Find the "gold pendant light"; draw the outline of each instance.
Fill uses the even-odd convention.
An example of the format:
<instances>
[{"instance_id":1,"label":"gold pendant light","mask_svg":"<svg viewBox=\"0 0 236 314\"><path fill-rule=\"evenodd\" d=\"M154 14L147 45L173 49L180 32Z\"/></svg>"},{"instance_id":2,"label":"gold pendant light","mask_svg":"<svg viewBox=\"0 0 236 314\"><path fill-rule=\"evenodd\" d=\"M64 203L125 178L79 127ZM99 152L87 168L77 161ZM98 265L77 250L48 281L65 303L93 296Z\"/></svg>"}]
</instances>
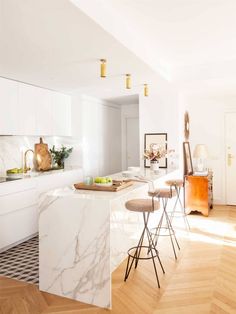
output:
<instances>
[{"instance_id":1,"label":"gold pendant light","mask_svg":"<svg viewBox=\"0 0 236 314\"><path fill-rule=\"evenodd\" d=\"M131 89L131 74L126 74L126 89Z\"/></svg>"},{"instance_id":2,"label":"gold pendant light","mask_svg":"<svg viewBox=\"0 0 236 314\"><path fill-rule=\"evenodd\" d=\"M101 78L105 78L106 76L106 59L100 59L101 63L100 70L100 76Z\"/></svg>"},{"instance_id":3,"label":"gold pendant light","mask_svg":"<svg viewBox=\"0 0 236 314\"><path fill-rule=\"evenodd\" d=\"M147 97L149 95L148 84L144 84L144 96Z\"/></svg>"}]
</instances>

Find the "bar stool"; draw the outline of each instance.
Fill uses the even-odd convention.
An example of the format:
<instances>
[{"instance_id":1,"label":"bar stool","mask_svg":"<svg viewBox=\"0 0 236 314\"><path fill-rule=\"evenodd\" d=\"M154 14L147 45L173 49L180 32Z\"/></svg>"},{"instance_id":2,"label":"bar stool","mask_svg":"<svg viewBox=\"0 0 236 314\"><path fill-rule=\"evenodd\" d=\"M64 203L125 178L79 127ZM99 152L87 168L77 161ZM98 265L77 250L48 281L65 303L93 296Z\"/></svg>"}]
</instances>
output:
<instances>
[{"instance_id":1,"label":"bar stool","mask_svg":"<svg viewBox=\"0 0 236 314\"><path fill-rule=\"evenodd\" d=\"M173 180L168 180L164 183L168 186L175 189L177 195L176 198L175 204L172 211L170 215L170 219L172 223L174 217L183 217L185 225L188 230L190 230L190 227L188 222L187 215L185 209L185 207L181 201L180 192L181 194L181 188L185 187L184 186L184 181L180 179L171 179ZM180 206L180 208L178 211L177 208L178 202Z\"/></svg>"},{"instance_id":2,"label":"bar stool","mask_svg":"<svg viewBox=\"0 0 236 314\"><path fill-rule=\"evenodd\" d=\"M137 245L138 246L132 247L128 250L128 257L125 274L124 281L127 280L132 267L135 260L135 268L137 268L139 260L145 260L152 259L154 269L157 281L158 286L160 289L160 285L156 267L155 260L153 259L157 258L161 267L163 274L165 273L164 269L159 256L159 252L157 250L156 245L154 245L150 231L148 227L148 222L150 213L160 208L160 202L153 199L135 199L128 201L125 205L128 210L136 212L143 212L143 217L144 227ZM145 234L148 241L148 245L143 245L144 237L145 239ZM146 256L141 255L141 251L144 251L147 250Z\"/></svg>"},{"instance_id":3,"label":"bar stool","mask_svg":"<svg viewBox=\"0 0 236 314\"><path fill-rule=\"evenodd\" d=\"M171 188L162 188L156 190L152 192L149 191L149 196L159 198L157 199L162 200L163 210L158 224L156 228L151 228L152 240L156 246L160 235L161 236L169 236L171 241L172 248L174 253L175 259L177 259L177 256L175 246L180 250L180 248L179 244L175 235L175 232L172 226L170 219L166 210L167 208L168 200L177 195L177 191ZM164 230L164 232L160 231Z\"/></svg>"}]
</instances>

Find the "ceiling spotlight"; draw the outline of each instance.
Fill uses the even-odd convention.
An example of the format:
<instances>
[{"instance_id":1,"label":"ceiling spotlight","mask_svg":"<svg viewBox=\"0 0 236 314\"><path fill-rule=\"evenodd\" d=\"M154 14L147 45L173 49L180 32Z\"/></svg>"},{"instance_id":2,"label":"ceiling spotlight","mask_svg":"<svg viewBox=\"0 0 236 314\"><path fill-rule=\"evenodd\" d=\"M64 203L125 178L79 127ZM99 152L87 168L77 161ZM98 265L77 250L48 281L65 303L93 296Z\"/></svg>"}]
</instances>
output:
<instances>
[{"instance_id":1,"label":"ceiling spotlight","mask_svg":"<svg viewBox=\"0 0 236 314\"><path fill-rule=\"evenodd\" d=\"M131 74L126 74L126 89L131 89Z\"/></svg>"},{"instance_id":2,"label":"ceiling spotlight","mask_svg":"<svg viewBox=\"0 0 236 314\"><path fill-rule=\"evenodd\" d=\"M144 84L144 96L147 97L149 95L148 84Z\"/></svg>"},{"instance_id":3,"label":"ceiling spotlight","mask_svg":"<svg viewBox=\"0 0 236 314\"><path fill-rule=\"evenodd\" d=\"M101 63L100 72L100 76L103 78L107 77L106 76L106 59L100 59Z\"/></svg>"}]
</instances>

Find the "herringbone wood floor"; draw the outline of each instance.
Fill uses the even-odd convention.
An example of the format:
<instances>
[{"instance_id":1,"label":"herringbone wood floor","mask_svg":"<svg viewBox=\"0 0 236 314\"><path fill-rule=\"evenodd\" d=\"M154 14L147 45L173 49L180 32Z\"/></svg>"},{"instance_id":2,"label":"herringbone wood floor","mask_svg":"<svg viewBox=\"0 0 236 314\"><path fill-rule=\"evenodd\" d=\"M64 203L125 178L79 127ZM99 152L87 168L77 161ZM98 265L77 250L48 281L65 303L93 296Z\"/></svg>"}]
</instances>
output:
<instances>
[{"instance_id":1,"label":"herringbone wood floor","mask_svg":"<svg viewBox=\"0 0 236 314\"><path fill-rule=\"evenodd\" d=\"M143 261L136 270L131 273L127 283L123 282L125 262L113 273L113 309L110 311L40 292L36 286L2 277L0 279L0 314L65 314L90 313L137 314L204 314L208 313L231 314L236 313L236 207L215 206L208 218L198 215L190 215L189 220L192 228L190 233L185 232L179 223L177 231L178 238L181 245L181 249L177 263L173 258L167 238L160 242L160 253L167 273L164 277L159 269L161 285L160 291L157 287L151 262Z\"/></svg>"}]
</instances>

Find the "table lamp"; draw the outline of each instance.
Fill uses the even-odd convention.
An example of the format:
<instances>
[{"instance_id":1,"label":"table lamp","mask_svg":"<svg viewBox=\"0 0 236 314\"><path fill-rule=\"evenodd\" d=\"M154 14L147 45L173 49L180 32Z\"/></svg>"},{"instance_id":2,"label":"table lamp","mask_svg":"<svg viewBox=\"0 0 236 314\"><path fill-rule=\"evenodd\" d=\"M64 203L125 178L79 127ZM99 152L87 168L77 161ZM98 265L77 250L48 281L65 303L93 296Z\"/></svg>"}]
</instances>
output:
<instances>
[{"instance_id":1,"label":"table lamp","mask_svg":"<svg viewBox=\"0 0 236 314\"><path fill-rule=\"evenodd\" d=\"M196 160L196 171L200 172L204 172L202 171L206 170L205 168L205 162L208 157L208 153L206 145L202 144L197 144L195 147L194 151L193 156Z\"/></svg>"}]
</instances>

